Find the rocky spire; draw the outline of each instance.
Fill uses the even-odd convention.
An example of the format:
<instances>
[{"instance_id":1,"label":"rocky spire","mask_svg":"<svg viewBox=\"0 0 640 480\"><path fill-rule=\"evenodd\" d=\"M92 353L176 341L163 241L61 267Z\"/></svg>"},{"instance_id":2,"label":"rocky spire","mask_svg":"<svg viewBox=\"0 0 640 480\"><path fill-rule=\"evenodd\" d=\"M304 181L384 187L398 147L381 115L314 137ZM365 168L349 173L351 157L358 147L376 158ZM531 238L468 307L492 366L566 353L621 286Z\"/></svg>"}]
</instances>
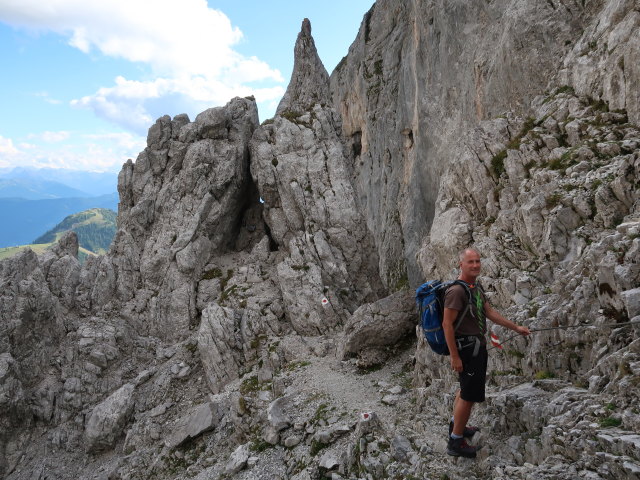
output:
<instances>
[{"instance_id":1,"label":"rocky spire","mask_svg":"<svg viewBox=\"0 0 640 480\"><path fill-rule=\"evenodd\" d=\"M276 114L288 111L302 112L307 111L316 103L330 104L329 76L317 53L314 40L311 34L311 23L306 17L302 23L301 31L298 35L294 50L294 66L290 82L286 92L278 106Z\"/></svg>"}]
</instances>

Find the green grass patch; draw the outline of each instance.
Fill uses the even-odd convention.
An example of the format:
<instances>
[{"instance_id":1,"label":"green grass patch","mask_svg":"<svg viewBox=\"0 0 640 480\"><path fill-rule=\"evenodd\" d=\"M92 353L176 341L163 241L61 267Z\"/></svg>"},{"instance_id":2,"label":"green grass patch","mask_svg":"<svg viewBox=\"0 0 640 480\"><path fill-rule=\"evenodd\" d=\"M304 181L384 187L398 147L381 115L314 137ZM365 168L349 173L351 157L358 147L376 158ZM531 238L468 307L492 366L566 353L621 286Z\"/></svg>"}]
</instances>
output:
<instances>
[{"instance_id":1,"label":"green grass patch","mask_svg":"<svg viewBox=\"0 0 640 480\"><path fill-rule=\"evenodd\" d=\"M529 117L525 121L518 135L511 140L507 145L507 149L513 149L515 150L519 149L522 139L528 133L536 126L535 118Z\"/></svg>"},{"instance_id":2,"label":"green grass patch","mask_svg":"<svg viewBox=\"0 0 640 480\"><path fill-rule=\"evenodd\" d=\"M539 380L550 379L555 378L555 374L551 372L544 370L540 371L538 371L534 376L535 379Z\"/></svg>"},{"instance_id":3,"label":"green grass patch","mask_svg":"<svg viewBox=\"0 0 640 480\"><path fill-rule=\"evenodd\" d=\"M506 349L505 353L510 356L521 359L525 357L525 354L519 351L511 349L507 350Z\"/></svg>"},{"instance_id":4,"label":"green grass patch","mask_svg":"<svg viewBox=\"0 0 640 480\"><path fill-rule=\"evenodd\" d=\"M377 75L382 75L383 71L382 64L383 63L381 59L379 60L377 60L374 64L374 74Z\"/></svg>"},{"instance_id":5,"label":"green grass patch","mask_svg":"<svg viewBox=\"0 0 640 480\"><path fill-rule=\"evenodd\" d=\"M523 372L521 368L513 368L515 369L507 370L496 370L491 372L491 375L496 377L503 376L508 376L512 375L517 376L521 376Z\"/></svg>"},{"instance_id":6,"label":"green grass patch","mask_svg":"<svg viewBox=\"0 0 640 480\"><path fill-rule=\"evenodd\" d=\"M27 248L33 250L36 255L41 255L55 243L44 243L42 244L33 244L11 247L0 248L0 260L12 257ZM78 254L78 260L82 263L90 256L96 256L97 254L82 247L79 247Z\"/></svg>"},{"instance_id":7,"label":"green grass patch","mask_svg":"<svg viewBox=\"0 0 640 480\"><path fill-rule=\"evenodd\" d=\"M311 443L310 450L309 454L313 457L315 457L319 452L328 447L328 444L325 444L315 439L313 439Z\"/></svg>"},{"instance_id":8,"label":"green grass patch","mask_svg":"<svg viewBox=\"0 0 640 480\"><path fill-rule=\"evenodd\" d=\"M197 343L195 343L189 342L184 345L185 350L186 350L192 354L195 354L198 348Z\"/></svg>"},{"instance_id":9,"label":"green grass patch","mask_svg":"<svg viewBox=\"0 0 640 480\"><path fill-rule=\"evenodd\" d=\"M367 367L358 368L357 373L363 375L369 374L380 370L383 366L383 364L378 364Z\"/></svg>"},{"instance_id":10,"label":"green grass patch","mask_svg":"<svg viewBox=\"0 0 640 480\"><path fill-rule=\"evenodd\" d=\"M45 244L34 244L26 245L11 247L0 248L0 260L11 257L17 254L21 251L27 248L31 248L35 253L39 255L43 253L48 248L53 244L47 243Z\"/></svg>"},{"instance_id":11,"label":"green grass patch","mask_svg":"<svg viewBox=\"0 0 640 480\"><path fill-rule=\"evenodd\" d=\"M220 286L221 291L225 291L228 281L232 278L233 274L234 273L232 269L228 269L225 277L221 279Z\"/></svg>"},{"instance_id":12,"label":"green grass patch","mask_svg":"<svg viewBox=\"0 0 640 480\"><path fill-rule=\"evenodd\" d=\"M252 376L242 381L239 390L244 396L249 393L259 391L260 387L259 381L257 376Z\"/></svg>"},{"instance_id":13,"label":"green grass patch","mask_svg":"<svg viewBox=\"0 0 640 480\"><path fill-rule=\"evenodd\" d=\"M221 292L219 300L220 304L223 304L230 296L235 294L238 287L238 286L235 284Z\"/></svg>"},{"instance_id":14,"label":"green grass patch","mask_svg":"<svg viewBox=\"0 0 640 480\"><path fill-rule=\"evenodd\" d=\"M249 448L252 452L256 452L258 453L263 452L268 449L273 447L275 446L267 442L262 439L256 439L250 444Z\"/></svg>"},{"instance_id":15,"label":"green grass patch","mask_svg":"<svg viewBox=\"0 0 640 480\"><path fill-rule=\"evenodd\" d=\"M505 149L501 151L492 158L491 163L491 170L498 179L505 171L504 162L507 156L507 150L519 150L523 138L537 125L535 119L530 117L525 120L519 133L508 142Z\"/></svg>"},{"instance_id":16,"label":"green grass patch","mask_svg":"<svg viewBox=\"0 0 640 480\"><path fill-rule=\"evenodd\" d=\"M291 371L311 365L311 362L307 361L295 361L288 363L285 367L286 370Z\"/></svg>"},{"instance_id":17,"label":"green grass patch","mask_svg":"<svg viewBox=\"0 0 640 480\"><path fill-rule=\"evenodd\" d=\"M406 272L404 272L397 280L395 283L394 287L394 291L398 291L406 289L409 287L409 281L408 276Z\"/></svg>"},{"instance_id":18,"label":"green grass patch","mask_svg":"<svg viewBox=\"0 0 640 480\"><path fill-rule=\"evenodd\" d=\"M310 267L306 264L302 264L304 265L292 265L291 268L295 271L305 271L305 272L309 271Z\"/></svg>"},{"instance_id":19,"label":"green grass patch","mask_svg":"<svg viewBox=\"0 0 640 480\"><path fill-rule=\"evenodd\" d=\"M552 160L548 163L548 167L553 170L563 170L577 163L576 159L576 155L574 149L571 149L566 152L562 154L559 158Z\"/></svg>"},{"instance_id":20,"label":"green grass patch","mask_svg":"<svg viewBox=\"0 0 640 480\"><path fill-rule=\"evenodd\" d=\"M213 268L204 272L202 279L204 280L208 280L222 277L222 271L218 268Z\"/></svg>"},{"instance_id":21,"label":"green grass patch","mask_svg":"<svg viewBox=\"0 0 640 480\"><path fill-rule=\"evenodd\" d=\"M545 202L546 208L550 210L554 208L560 204L563 197L561 193L557 192L554 193L546 197Z\"/></svg>"},{"instance_id":22,"label":"green grass patch","mask_svg":"<svg viewBox=\"0 0 640 480\"><path fill-rule=\"evenodd\" d=\"M565 94L575 95L575 92L573 87L567 85L563 85L563 86L556 88L549 96L545 98L543 104L546 103L550 101L555 97L560 94L567 93Z\"/></svg>"},{"instance_id":23,"label":"green grass patch","mask_svg":"<svg viewBox=\"0 0 640 480\"><path fill-rule=\"evenodd\" d=\"M595 110L601 112L608 112L609 110L608 104L603 100L598 100L591 98L590 99L590 106Z\"/></svg>"},{"instance_id":24,"label":"green grass patch","mask_svg":"<svg viewBox=\"0 0 640 480\"><path fill-rule=\"evenodd\" d=\"M599 423L602 428L607 428L618 427L622 424L622 420L621 419L609 416L610 417L606 417L599 420Z\"/></svg>"},{"instance_id":25,"label":"green grass patch","mask_svg":"<svg viewBox=\"0 0 640 480\"><path fill-rule=\"evenodd\" d=\"M331 409L328 404L324 403L321 403L317 408L315 413L311 420L316 423L317 423L321 420L327 421L326 420L328 415Z\"/></svg>"},{"instance_id":26,"label":"green grass patch","mask_svg":"<svg viewBox=\"0 0 640 480\"><path fill-rule=\"evenodd\" d=\"M491 170L494 174L496 178L499 178L505 171L504 161L507 156L507 151L508 150L504 149L494 156L491 160Z\"/></svg>"},{"instance_id":27,"label":"green grass patch","mask_svg":"<svg viewBox=\"0 0 640 480\"><path fill-rule=\"evenodd\" d=\"M294 123L297 123L298 118L303 115L300 113L288 110L283 112L280 115L284 118Z\"/></svg>"}]
</instances>

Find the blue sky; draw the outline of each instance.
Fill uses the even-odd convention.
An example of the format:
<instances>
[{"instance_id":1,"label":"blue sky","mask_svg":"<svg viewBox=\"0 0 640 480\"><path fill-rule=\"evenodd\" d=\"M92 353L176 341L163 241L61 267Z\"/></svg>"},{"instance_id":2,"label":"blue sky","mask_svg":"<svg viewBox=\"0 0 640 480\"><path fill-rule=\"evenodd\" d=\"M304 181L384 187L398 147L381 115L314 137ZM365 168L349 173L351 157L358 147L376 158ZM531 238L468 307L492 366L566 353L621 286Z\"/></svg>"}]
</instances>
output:
<instances>
[{"instance_id":1,"label":"blue sky","mask_svg":"<svg viewBox=\"0 0 640 480\"><path fill-rule=\"evenodd\" d=\"M0 119L0 168L19 166L52 167L99 171L118 171L127 158L135 158L144 145L148 128L160 115L188 113L192 121L203 109L224 104L234 96L253 94L257 100L261 120L271 117L288 84L293 64L293 47L303 19L309 17L318 52L329 74L347 52L358 31L363 16L373 4L373 0L333 0L315 1L293 0L180 0L109 0L0 0L0 56L4 70L0 78L0 103L3 113Z\"/></svg>"}]
</instances>

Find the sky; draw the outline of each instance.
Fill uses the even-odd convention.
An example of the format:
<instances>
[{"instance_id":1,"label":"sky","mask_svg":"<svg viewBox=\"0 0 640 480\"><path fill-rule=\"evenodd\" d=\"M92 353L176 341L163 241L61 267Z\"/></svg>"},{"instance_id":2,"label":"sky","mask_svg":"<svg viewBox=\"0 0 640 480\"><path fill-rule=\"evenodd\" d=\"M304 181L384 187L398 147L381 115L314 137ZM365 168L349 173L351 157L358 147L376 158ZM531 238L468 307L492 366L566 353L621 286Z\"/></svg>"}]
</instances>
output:
<instances>
[{"instance_id":1,"label":"sky","mask_svg":"<svg viewBox=\"0 0 640 480\"><path fill-rule=\"evenodd\" d=\"M375 0L180 0L46 0L0 0L0 56L3 72L0 78L0 169L14 167L46 167L117 172L128 158L134 159L145 146L148 128L161 116L187 113L192 121L204 109L226 104L232 97L255 95L261 121L272 117L289 81L293 65L293 49L303 18L309 18L318 53L330 74L355 39L363 17Z\"/></svg>"}]
</instances>

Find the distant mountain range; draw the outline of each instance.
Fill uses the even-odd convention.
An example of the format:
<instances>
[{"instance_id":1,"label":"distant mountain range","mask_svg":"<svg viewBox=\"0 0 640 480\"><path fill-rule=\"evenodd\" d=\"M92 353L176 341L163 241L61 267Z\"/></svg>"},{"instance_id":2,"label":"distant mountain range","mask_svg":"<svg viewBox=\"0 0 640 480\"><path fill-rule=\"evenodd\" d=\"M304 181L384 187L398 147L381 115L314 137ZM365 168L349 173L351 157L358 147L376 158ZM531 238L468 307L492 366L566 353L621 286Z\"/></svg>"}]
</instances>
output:
<instances>
[{"instance_id":1,"label":"distant mountain range","mask_svg":"<svg viewBox=\"0 0 640 480\"><path fill-rule=\"evenodd\" d=\"M79 258L82 262L88 255L103 254L108 250L116 231L116 212L108 209L95 208L68 216L56 226L27 245L12 247L0 248L0 259L6 258L27 247L40 254L47 248L59 240L64 233L71 230L77 233L79 245Z\"/></svg>"},{"instance_id":2,"label":"distant mountain range","mask_svg":"<svg viewBox=\"0 0 640 480\"><path fill-rule=\"evenodd\" d=\"M36 200L30 200L14 198L0 198L0 224L2 228L0 232L0 247L5 247L29 244L33 243L33 240L54 227L69 215L94 208L102 208L117 211L118 199L118 193L89 198L67 198Z\"/></svg>"},{"instance_id":3,"label":"distant mountain range","mask_svg":"<svg viewBox=\"0 0 640 480\"><path fill-rule=\"evenodd\" d=\"M113 193L117 191L117 174L109 172L101 173L75 170L46 168L40 169L20 167L0 169L0 198L14 197L34 200L39 199L78 197L91 197Z\"/></svg>"},{"instance_id":4,"label":"distant mountain range","mask_svg":"<svg viewBox=\"0 0 640 480\"><path fill-rule=\"evenodd\" d=\"M53 228L69 215L95 208L107 209L117 211L118 198L117 189L117 174L46 168L41 169L18 167L0 169L0 234L0 247L6 247L30 244L44 232Z\"/></svg>"},{"instance_id":5,"label":"distant mountain range","mask_svg":"<svg viewBox=\"0 0 640 480\"><path fill-rule=\"evenodd\" d=\"M57 182L40 180L22 179L14 179L0 178L0 198L20 198L32 200L72 197L88 197L93 196L84 191L78 190Z\"/></svg>"}]
</instances>

